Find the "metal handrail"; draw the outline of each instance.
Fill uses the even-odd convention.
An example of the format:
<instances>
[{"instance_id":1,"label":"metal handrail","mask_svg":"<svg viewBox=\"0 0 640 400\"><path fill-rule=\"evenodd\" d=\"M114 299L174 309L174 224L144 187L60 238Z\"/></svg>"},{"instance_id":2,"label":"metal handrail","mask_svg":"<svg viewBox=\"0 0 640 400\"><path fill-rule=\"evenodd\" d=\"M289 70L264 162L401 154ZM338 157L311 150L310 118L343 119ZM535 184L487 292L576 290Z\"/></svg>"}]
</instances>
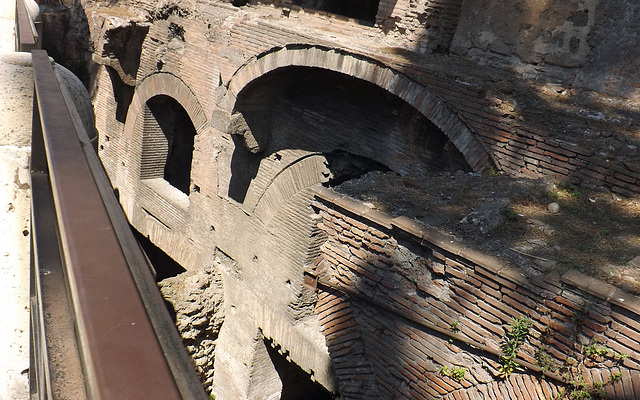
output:
<instances>
[{"instance_id":1,"label":"metal handrail","mask_svg":"<svg viewBox=\"0 0 640 400\"><path fill-rule=\"evenodd\" d=\"M15 20L16 40L16 51L23 52L29 52L34 49L38 49L40 44L39 35L34 22L31 18L26 8L24 0L16 0Z\"/></svg>"},{"instance_id":2,"label":"metal handrail","mask_svg":"<svg viewBox=\"0 0 640 400\"><path fill-rule=\"evenodd\" d=\"M84 397L94 399L207 399L206 395L156 285L146 260L135 240L106 176L85 132L79 132L79 124L73 120L47 54L44 50L33 50L32 55L35 85L31 166L32 184L32 345L31 386L32 398L55 398L60 390L76 391L72 398ZM81 383L69 385L68 378L56 383L55 378L62 371ZM62 335L68 345L61 345L56 341ZM52 296L62 300L52 304ZM52 311L62 318L51 318ZM68 360L72 368L66 369Z\"/></svg>"}]
</instances>

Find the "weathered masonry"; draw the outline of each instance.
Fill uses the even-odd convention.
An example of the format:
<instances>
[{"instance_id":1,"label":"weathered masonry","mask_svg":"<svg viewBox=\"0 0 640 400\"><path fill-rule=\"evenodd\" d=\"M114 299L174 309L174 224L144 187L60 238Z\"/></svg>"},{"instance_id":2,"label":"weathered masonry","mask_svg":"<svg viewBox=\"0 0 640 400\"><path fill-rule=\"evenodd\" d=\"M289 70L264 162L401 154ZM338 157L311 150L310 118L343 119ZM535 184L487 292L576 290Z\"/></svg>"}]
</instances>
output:
<instances>
[{"instance_id":1,"label":"weathered masonry","mask_svg":"<svg viewBox=\"0 0 640 400\"><path fill-rule=\"evenodd\" d=\"M602 391L615 400L640 398L640 299L579 273L533 274L466 247L407 218L385 215L330 188L371 171L393 171L406 177L445 171L490 172L555 179L605 189L626 197L640 194L637 115L640 78L633 72L639 61L632 50L638 46L637 6L632 2L508 0L497 5L488 0L272 1L143 1L85 2L68 12L85 34L91 60L87 82L93 97L100 156L122 205L155 266L161 290L174 309L177 323L206 389L222 399L374 398L529 399L553 398L563 390ZM82 50L54 40L75 33L55 24L53 11L42 18L58 35L43 35L69 54ZM526 327L525 342L505 358L504 343L517 341L515 323Z\"/></svg>"}]
</instances>

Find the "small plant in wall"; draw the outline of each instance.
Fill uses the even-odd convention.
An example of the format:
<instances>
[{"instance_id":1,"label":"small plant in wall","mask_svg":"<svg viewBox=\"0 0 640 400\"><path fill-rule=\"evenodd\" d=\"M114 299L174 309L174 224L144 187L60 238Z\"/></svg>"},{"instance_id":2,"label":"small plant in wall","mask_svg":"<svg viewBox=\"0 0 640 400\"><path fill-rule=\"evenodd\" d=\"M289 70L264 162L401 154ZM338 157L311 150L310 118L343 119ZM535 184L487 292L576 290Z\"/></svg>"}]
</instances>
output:
<instances>
[{"instance_id":1,"label":"small plant in wall","mask_svg":"<svg viewBox=\"0 0 640 400\"><path fill-rule=\"evenodd\" d=\"M440 375L448 377L456 381L456 382L460 382L464 380L465 378L466 373L466 369L462 367L453 367L449 368L448 366L442 366L439 371Z\"/></svg>"},{"instance_id":2,"label":"small plant in wall","mask_svg":"<svg viewBox=\"0 0 640 400\"><path fill-rule=\"evenodd\" d=\"M591 384L587 384L582 376L578 376L576 379L572 380L568 386L560 391L552 400L562 400L566 399L573 400L583 400L596 399L603 400L607 399L607 395L604 389L606 387L622 380L623 376L623 372L617 372L612 374L608 380L604 382L598 381L594 382Z\"/></svg>"},{"instance_id":3,"label":"small plant in wall","mask_svg":"<svg viewBox=\"0 0 640 400\"><path fill-rule=\"evenodd\" d=\"M458 321L453 321L451 322L450 323L450 330L451 332L456 333L460 332L460 328L459 323Z\"/></svg>"},{"instance_id":4,"label":"small plant in wall","mask_svg":"<svg viewBox=\"0 0 640 400\"><path fill-rule=\"evenodd\" d=\"M566 361L567 366L572 366L575 368L567 368L564 375L565 379L570 380L566 388L561 391L555 396L553 400L569 399L570 400L603 399L607 398L604 388L622 380L624 374L620 371L612 373L608 380L604 381L596 381L592 383L586 383L584 378L581 374L588 361L593 365L609 360L621 365L628 356L622 353L618 353L607 347L599 344L598 339L594 338L587 344L583 345L580 353L575 355L581 361L578 361L570 357Z\"/></svg>"},{"instance_id":5,"label":"small plant in wall","mask_svg":"<svg viewBox=\"0 0 640 400\"><path fill-rule=\"evenodd\" d=\"M598 345L598 339L594 338L589 344L583 347L583 352L584 356L593 359L597 361L601 360L609 355L610 351L607 347Z\"/></svg>"},{"instance_id":6,"label":"small plant in wall","mask_svg":"<svg viewBox=\"0 0 640 400\"><path fill-rule=\"evenodd\" d=\"M504 341L501 347L503 355L500 358L501 367L499 369L500 376L504 378L509 376L514 372L518 365L516 362L517 354L519 348L524 342L529 334L530 329L533 323L529 317L525 316L520 318L513 318L509 325Z\"/></svg>"},{"instance_id":7,"label":"small plant in wall","mask_svg":"<svg viewBox=\"0 0 640 400\"><path fill-rule=\"evenodd\" d=\"M558 369L557 365L553 360L551 356L549 355L547 346L543 344L540 344L536 351L534 355L536 362L536 364L540 367L543 372L547 371L555 373ZM544 378L544 374L542 377Z\"/></svg>"}]
</instances>

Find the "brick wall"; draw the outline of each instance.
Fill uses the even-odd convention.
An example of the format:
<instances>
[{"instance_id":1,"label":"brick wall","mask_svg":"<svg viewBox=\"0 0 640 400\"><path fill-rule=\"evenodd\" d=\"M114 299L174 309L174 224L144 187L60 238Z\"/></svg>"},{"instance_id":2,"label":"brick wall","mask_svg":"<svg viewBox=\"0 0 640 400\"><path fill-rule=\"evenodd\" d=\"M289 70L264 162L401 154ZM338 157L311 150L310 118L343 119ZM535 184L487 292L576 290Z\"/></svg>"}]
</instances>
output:
<instances>
[{"instance_id":1,"label":"brick wall","mask_svg":"<svg viewBox=\"0 0 640 400\"><path fill-rule=\"evenodd\" d=\"M454 76L429 65L403 62L395 58L358 48L353 50L366 54L374 62L380 62L387 67L423 85L425 89L442 99L450 110L454 112L476 136L484 142L486 151L491 154L498 170L511 174L538 177L546 176L556 180L599 187L627 196L640 194L640 167L629 161L608 160L568 136L565 140L558 127L550 128L546 124L519 120L518 115L522 110L510 107L506 96L483 87L477 83L472 84L458 81ZM337 45L317 38L313 39L295 31L275 27L269 22L247 22L236 25L231 33L232 45L256 53L262 53L292 42L299 43L304 41L330 47ZM357 28L365 33L367 28ZM570 130L579 128L567 126Z\"/></svg>"},{"instance_id":2,"label":"brick wall","mask_svg":"<svg viewBox=\"0 0 640 400\"><path fill-rule=\"evenodd\" d=\"M475 398L481 394L495 399L550 398L558 394L567 381L582 376L587 383L606 382L619 373L622 380L602 386L609 398L634 399L640 396L640 357L638 342L640 338L640 300L609 285L573 271L560 275L554 273L525 276L519 269L506 266L498 260L475 252L405 217L392 218L324 188L318 188L314 206L323 219L319 227L329 236L315 264L319 296L317 309L342 392L348 399L368 398L372 385L386 398ZM501 348L511 319L528 316L533 324L518 354L523 366L507 378L499 377ZM466 368L465 379L457 381L441 374L441 367ZM609 349L606 357L587 357L587 351L605 347ZM546 379L541 379L541 366L547 366Z\"/></svg>"},{"instance_id":3,"label":"brick wall","mask_svg":"<svg viewBox=\"0 0 640 400\"><path fill-rule=\"evenodd\" d=\"M614 192L628 196L640 194L640 167L630 162L612 162L579 145L552 136L551 132L523 123L516 123L511 115L491 105L495 103L490 96L480 99L472 94L468 94L463 90L449 103L487 145L500 169L510 173L534 177L549 176L562 181L604 187Z\"/></svg>"},{"instance_id":4,"label":"brick wall","mask_svg":"<svg viewBox=\"0 0 640 400\"><path fill-rule=\"evenodd\" d=\"M104 162L121 191L125 206L140 207L123 192L133 185L124 174L134 171L138 156L127 151L139 133L129 132L141 105L155 94L167 93L189 109L199 132L194 157L194 182L203 192L191 193L188 213L159 201L151 203L144 221L153 240L189 268L197 268L213 245L238 252L231 255L247 270L260 272L247 281L256 285L253 292L238 284L237 304L246 304L247 291L263 294L264 270L253 265L282 266L285 261L300 266L291 247L300 245L301 232L286 217L272 218L273 211L251 215L226 198L233 146L224 128L212 129L207 118L222 110L232 112L238 94L255 79L274 70L270 65L328 69L376 84L410 103L434 122L440 118L448 123L438 125L453 142L462 124L471 131L457 148L475 146L468 161L487 156L474 139L479 137L499 169L515 174L544 175L606 187L623 194L639 194L637 165L611 162L570 143L537 124L518 120L515 112L499 107L505 96L497 91L459 79L454 71L444 74L437 61L421 62L395 57L366 43L380 32L345 19L293 10L287 18L260 19L251 15L255 8L239 9L221 7L217 2L198 1L198 7L209 7L202 15L190 19L172 15L153 24L143 46L136 90L141 103L133 102L127 129L118 107L129 104L117 95L116 74L100 68L96 102ZM621 398L640 397L637 386L639 357L635 344L639 333L637 300L602 284L571 273L528 280L494 260L480 257L401 219L392 219L328 194L316 203L327 237L316 273L322 273L317 309L342 392L348 398L374 398L378 392L390 398L468 397L517 398L550 398L562 386L553 376L539 381L534 364L527 367L534 372L516 373L505 379L496 379L500 347L510 318L530 314L535 323L529 340L520 353L524 363L533 364L538 344L544 344L550 357L561 367L569 356L577 361L582 347L574 345L597 337L600 344L630 356L621 365L597 363L586 367L585 379L602 381L621 368L624 382L607 387ZM309 345L297 332L278 331L293 324L273 322L267 311L263 326L273 340L291 351L291 357L328 386L329 378L318 373L325 360L308 362ZM263 237L249 235L260 222L276 221L297 234L270 247ZM287 299L289 287L299 288L282 277L265 296ZM466 379L459 382L439 374L441 367L466 367ZM185 28L185 47L169 38L171 23ZM259 258L243 254L257 243L265 243ZM363 39L358 42L329 37L339 32ZM237 320L258 321L254 314L238 314ZM151 219L166 215L167 230ZM278 262L255 263L274 253ZM261 296L246 308L268 304ZM327 29L307 30L308 20ZM294 210L306 216L306 210L296 202ZM453 321L459 325L460 333L450 332ZM580 317L586 304L591 310L584 318ZM581 320L580 327L576 335L573 321ZM282 296L274 296L276 286L284 291ZM438 111L423 112L419 104ZM259 176L255 183L272 182ZM263 192L256 190L253 199L261 198ZM238 240L238 232L245 233L245 241ZM251 362L238 357L238 365ZM250 74L245 82L237 77ZM298 26L289 22L298 17ZM229 369L231 378L238 374Z\"/></svg>"},{"instance_id":5,"label":"brick wall","mask_svg":"<svg viewBox=\"0 0 640 400\"><path fill-rule=\"evenodd\" d=\"M518 120L518 113L522 111L506 104L505 96L474 84L462 83L422 66L396 63L388 60L391 67L418 81L444 101L486 145L486 149L491 155L498 169L514 175L522 175L536 178L546 176L556 180L595 187L600 187L627 196L637 196L640 192L640 167L633 161L608 159L587 148L569 135L565 140L558 131L559 127L550 128L545 125ZM576 129L567 122L566 129ZM554 111L548 110L551 116Z\"/></svg>"},{"instance_id":6,"label":"brick wall","mask_svg":"<svg viewBox=\"0 0 640 400\"><path fill-rule=\"evenodd\" d=\"M424 1L412 0L381 0L376 22L384 31L395 31L403 35L407 42L404 46L421 54L448 50L453 39L462 8L462 0L428 0Z\"/></svg>"}]
</instances>

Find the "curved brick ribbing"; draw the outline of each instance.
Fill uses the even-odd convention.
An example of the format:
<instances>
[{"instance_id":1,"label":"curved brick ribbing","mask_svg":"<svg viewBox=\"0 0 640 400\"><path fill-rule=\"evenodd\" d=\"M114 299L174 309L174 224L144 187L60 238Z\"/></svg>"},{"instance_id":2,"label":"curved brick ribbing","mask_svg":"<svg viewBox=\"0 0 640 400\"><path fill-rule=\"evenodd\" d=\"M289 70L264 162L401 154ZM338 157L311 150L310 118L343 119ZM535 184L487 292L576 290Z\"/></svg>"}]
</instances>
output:
<instances>
[{"instance_id":1,"label":"curved brick ribbing","mask_svg":"<svg viewBox=\"0 0 640 400\"><path fill-rule=\"evenodd\" d=\"M490 158L480 142L462 121L436 96L429 92L426 88L393 70L375 61L337 50L310 46L295 46L295 48L287 47L274 49L245 64L235 72L228 85L230 98L237 98L238 94L251 82L267 73L283 67L295 66L326 69L354 77L371 83L397 96L412 106L438 127L454 144L474 171L483 171L493 166Z\"/></svg>"},{"instance_id":2,"label":"curved brick ribbing","mask_svg":"<svg viewBox=\"0 0 640 400\"><path fill-rule=\"evenodd\" d=\"M281 170L266 183L267 186L263 189L258 186L259 193L253 193L245 202L245 206L252 206L251 202L256 201L254 215L261 220L264 225L268 225L274 217L286 202L290 198L300 191L317 183L326 182L329 171L325 164L326 160L324 156L313 154L300 158ZM258 180L263 178L258 176Z\"/></svg>"}]
</instances>

